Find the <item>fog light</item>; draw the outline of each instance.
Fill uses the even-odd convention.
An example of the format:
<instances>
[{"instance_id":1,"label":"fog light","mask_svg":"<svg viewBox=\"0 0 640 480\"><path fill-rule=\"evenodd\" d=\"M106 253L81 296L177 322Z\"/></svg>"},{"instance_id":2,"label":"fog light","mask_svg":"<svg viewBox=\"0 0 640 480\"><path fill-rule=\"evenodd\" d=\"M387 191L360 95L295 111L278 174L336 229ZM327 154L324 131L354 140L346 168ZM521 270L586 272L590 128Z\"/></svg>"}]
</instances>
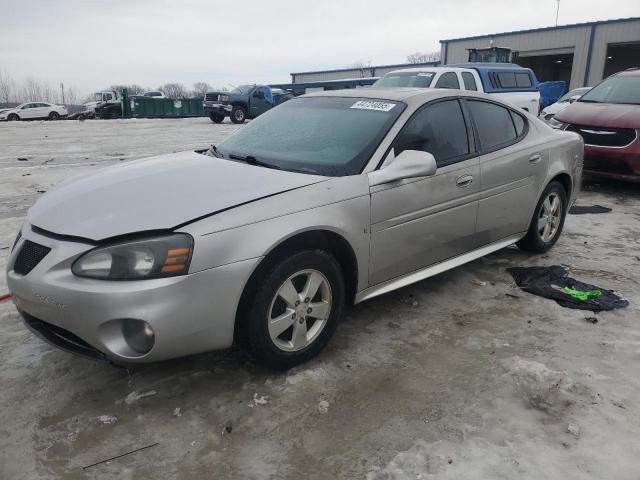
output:
<instances>
[{"instance_id":1,"label":"fog light","mask_svg":"<svg viewBox=\"0 0 640 480\"><path fill-rule=\"evenodd\" d=\"M155 335L151 326L145 321L134 319L125 319L122 323L122 333L129 347L137 353L144 354L148 353L153 347L155 340Z\"/></svg>"}]
</instances>

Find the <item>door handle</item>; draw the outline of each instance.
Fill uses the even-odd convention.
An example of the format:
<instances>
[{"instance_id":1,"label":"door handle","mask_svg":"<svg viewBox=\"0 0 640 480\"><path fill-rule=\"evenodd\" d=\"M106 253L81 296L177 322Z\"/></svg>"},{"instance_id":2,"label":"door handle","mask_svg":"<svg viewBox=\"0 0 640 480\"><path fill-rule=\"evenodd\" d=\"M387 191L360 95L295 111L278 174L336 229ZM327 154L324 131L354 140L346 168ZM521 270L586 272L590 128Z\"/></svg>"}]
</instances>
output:
<instances>
[{"instance_id":1,"label":"door handle","mask_svg":"<svg viewBox=\"0 0 640 480\"><path fill-rule=\"evenodd\" d=\"M473 180L473 176L469 175L463 175L456 180L456 184L457 186L462 188L467 187L472 184Z\"/></svg>"},{"instance_id":2,"label":"door handle","mask_svg":"<svg viewBox=\"0 0 640 480\"><path fill-rule=\"evenodd\" d=\"M532 164L536 164L540 162L542 157L541 156L540 154L536 153L537 154L533 154L529 159L529 163Z\"/></svg>"}]
</instances>

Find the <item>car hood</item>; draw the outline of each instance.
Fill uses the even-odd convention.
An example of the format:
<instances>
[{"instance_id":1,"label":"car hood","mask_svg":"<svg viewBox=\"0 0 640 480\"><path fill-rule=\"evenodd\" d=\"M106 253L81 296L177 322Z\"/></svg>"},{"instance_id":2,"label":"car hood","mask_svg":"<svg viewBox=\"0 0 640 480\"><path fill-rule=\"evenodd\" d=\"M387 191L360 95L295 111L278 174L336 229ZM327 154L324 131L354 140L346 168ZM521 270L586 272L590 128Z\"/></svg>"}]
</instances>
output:
<instances>
[{"instance_id":1,"label":"car hood","mask_svg":"<svg viewBox=\"0 0 640 480\"><path fill-rule=\"evenodd\" d=\"M543 109L544 114L554 114L554 115L567 108L570 104L567 102L557 102L548 106Z\"/></svg>"},{"instance_id":2,"label":"car hood","mask_svg":"<svg viewBox=\"0 0 640 480\"><path fill-rule=\"evenodd\" d=\"M156 230L167 230L200 218L266 197L327 180L327 177L275 170L208 156L193 152L181 152L113 166L64 182L38 200L28 213L28 222L35 226L55 234L79 237L96 241L131 233Z\"/></svg>"},{"instance_id":3,"label":"car hood","mask_svg":"<svg viewBox=\"0 0 640 480\"><path fill-rule=\"evenodd\" d=\"M577 101L567 108L555 116L556 120L566 123L590 126L608 127L615 128L640 128L640 105L620 104L590 103Z\"/></svg>"}]
</instances>

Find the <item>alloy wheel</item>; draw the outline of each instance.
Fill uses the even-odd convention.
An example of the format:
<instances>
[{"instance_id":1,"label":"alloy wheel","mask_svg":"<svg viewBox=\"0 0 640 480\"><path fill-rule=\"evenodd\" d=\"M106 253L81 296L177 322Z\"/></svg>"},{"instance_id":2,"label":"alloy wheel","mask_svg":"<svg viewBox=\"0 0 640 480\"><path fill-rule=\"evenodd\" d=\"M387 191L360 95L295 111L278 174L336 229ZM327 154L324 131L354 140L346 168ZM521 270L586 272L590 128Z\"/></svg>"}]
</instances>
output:
<instances>
[{"instance_id":1,"label":"alloy wheel","mask_svg":"<svg viewBox=\"0 0 640 480\"><path fill-rule=\"evenodd\" d=\"M281 351L292 352L302 350L316 340L326 325L331 312L332 302L332 296L331 287L328 280L321 272L311 269L296 272L285 280L276 292L268 310L268 330L272 341Z\"/></svg>"},{"instance_id":2,"label":"alloy wheel","mask_svg":"<svg viewBox=\"0 0 640 480\"><path fill-rule=\"evenodd\" d=\"M558 194L552 191L547 197L543 203L538 220L537 227L538 235L543 242L547 243L553 240L557 233L562 219L562 201Z\"/></svg>"}]
</instances>

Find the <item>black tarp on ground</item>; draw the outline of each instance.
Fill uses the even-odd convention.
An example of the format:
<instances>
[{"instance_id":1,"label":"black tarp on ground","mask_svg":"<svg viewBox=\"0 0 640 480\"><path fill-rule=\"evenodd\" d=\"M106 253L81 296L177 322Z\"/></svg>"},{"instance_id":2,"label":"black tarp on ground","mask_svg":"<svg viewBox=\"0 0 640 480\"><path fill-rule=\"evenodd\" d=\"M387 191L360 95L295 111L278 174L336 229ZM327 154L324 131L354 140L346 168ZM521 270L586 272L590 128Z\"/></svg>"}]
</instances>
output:
<instances>
[{"instance_id":1,"label":"black tarp on ground","mask_svg":"<svg viewBox=\"0 0 640 480\"><path fill-rule=\"evenodd\" d=\"M570 208L569 213L572 214L594 214L609 213L613 209L599 205L587 206L577 206L575 205Z\"/></svg>"},{"instance_id":2,"label":"black tarp on ground","mask_svg":"<svg viewBox=\"0 0 640 480\"><path fill-rule=\"evenodd\" d=\"M611 310L628 306L628 302L622 299L610 290L578 281L568 276L568 272L564 267L556 265L548 267L514 267L506 269L513 277L517 285L525 291L537 295L554 300L561 306L574 309L587 310L595 312ZM582 292L591 292L598 291L602 293L598 296L589 295L586 299L581 300L564 291L565 287Z\"/></svg>"}]
</instances>

